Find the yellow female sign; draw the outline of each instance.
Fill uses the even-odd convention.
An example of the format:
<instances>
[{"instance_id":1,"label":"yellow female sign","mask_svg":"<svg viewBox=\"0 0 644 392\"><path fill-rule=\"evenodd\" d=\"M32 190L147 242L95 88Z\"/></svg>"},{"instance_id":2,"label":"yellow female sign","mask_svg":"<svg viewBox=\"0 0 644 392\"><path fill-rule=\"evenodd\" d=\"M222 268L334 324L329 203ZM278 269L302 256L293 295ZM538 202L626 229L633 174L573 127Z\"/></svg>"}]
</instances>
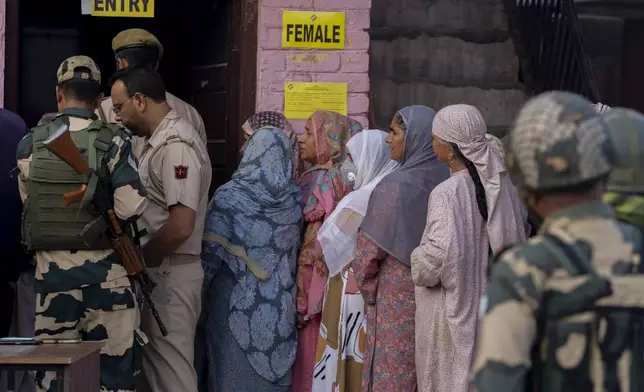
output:
<instances>
[{"instance_id":1,"label":"yellow female sign","mask_svg":"<svg viewBox=\"0 0 644 392\"><path fill-rule=\"evenodd\" d=\"M282 47L287 48L335 49L344 49L345 45L345 12L322 12L300 11L288 11L284 10L282 20L283 20L282 31Z\"/></svg>"}]
</instances>

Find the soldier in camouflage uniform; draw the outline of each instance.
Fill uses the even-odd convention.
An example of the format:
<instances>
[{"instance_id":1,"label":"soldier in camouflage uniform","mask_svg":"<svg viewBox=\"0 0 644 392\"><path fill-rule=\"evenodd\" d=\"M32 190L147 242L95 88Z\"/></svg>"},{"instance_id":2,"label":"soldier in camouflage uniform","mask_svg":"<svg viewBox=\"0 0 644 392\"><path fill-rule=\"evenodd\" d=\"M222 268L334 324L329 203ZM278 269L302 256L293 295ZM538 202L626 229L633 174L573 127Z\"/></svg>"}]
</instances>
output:
<instances>
[{"instance_id":1,"label":"soldier in camouflage uniform","mask_svg":"<svg viewBox=\"0 0 644 392\"><path fill-rule=\"evenodd\" d=\"M601 201L607 176L615 163L616 155L607 135L607 124L586 99L569 93L549 92L534 98L523 107L511 132L508 166L527 203L545 219L539 234L528 242L502 253L493 269L488 288L488 303L482 321L478 344L479 351L474 366L474 384L479 392L528 391L550 392L595 391L644 391L643 356L644 348L642 311L644 306L644 276L639 275L641 267L633 244L623 232L611 208Z\"/></svg>"},{"instance_id":2,"label":"soldier in camouflage uniform","mask_svg":"<svg viewBox=\"0 0 644 392\"><path fill-rule=\"evenodd\" d=\"M86 56L76 56L63 61L57 72L57 96L59 113L51 123L35 127L19 144L17 151L20 193L23 200L23 240L28 248L35 251L37 264L34 290L37 294L35 332L38 338L81 338L88 341L102 341L100 377L102 391L134 391L135 353L135 331L138 327L138 312L134 295L125 269L104 234L88 244L79 234L84 227L103 218L89 207L80 207L76 204L66 208L63 204L63 194L79 188L85 180L68 165L47 150L42 142L63 124L68 126L75 143L90 165L110 186L113 193L114 209L117 216L124 220L135 218L143 212L146 206L146 199L139 178L137 166L133 157L130 136L122 127L101 122L93 112L103 99L100 90L101 74L95 62ZM37 372L36 378L40 391L58 390L54 372Z\"/></svg>"}]
</instances>

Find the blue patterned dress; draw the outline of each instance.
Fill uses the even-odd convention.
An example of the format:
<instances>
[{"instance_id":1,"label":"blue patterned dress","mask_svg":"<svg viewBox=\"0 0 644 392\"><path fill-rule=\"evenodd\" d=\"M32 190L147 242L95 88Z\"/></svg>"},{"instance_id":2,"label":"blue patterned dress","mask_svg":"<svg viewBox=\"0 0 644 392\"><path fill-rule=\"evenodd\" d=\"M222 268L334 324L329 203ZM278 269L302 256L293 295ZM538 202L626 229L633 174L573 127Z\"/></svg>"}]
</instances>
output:
<instances>
[{"instance_id":1,"label":"blue patterned dress","mask_svg":"<svg viewBox=\"0 0 644 392\"><path fill-rule=\"evenodd\" d=\"M288 390L297 344L296 334L295 271L302 230L302 211L300 190L292 179L292 155L288 137L279 128L261 128L251 136L245 147L242 162L230 181L218 189L210 204L206 222L202 259L204 264L203 310L198 331L196 364L200 378L200 392L282 392Z\"/></svg>"}]
</instances>

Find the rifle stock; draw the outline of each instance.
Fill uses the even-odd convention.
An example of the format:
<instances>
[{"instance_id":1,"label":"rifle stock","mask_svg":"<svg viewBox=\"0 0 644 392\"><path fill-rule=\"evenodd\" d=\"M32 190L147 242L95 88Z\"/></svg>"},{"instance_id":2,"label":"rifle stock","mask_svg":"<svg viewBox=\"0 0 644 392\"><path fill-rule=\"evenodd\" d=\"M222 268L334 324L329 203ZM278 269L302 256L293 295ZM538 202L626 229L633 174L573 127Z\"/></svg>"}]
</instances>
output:
<instances>
[{"instance_id":1,"label":"rifle stock","mask_svg":"<svg viewBox=\"0 0 644 392\"><path fill-rule=\"evenodd\" d=\"M90 167L84 159L73 140L67 125L63 125L44 142L43 145L62 160L72 167L79 175L87 175L90 171ZM64 205L68 206L75 203L81 202L87 189L86 185L82 185L78 190L66 193L64 196Z\"/></svg>"}]
</instances>

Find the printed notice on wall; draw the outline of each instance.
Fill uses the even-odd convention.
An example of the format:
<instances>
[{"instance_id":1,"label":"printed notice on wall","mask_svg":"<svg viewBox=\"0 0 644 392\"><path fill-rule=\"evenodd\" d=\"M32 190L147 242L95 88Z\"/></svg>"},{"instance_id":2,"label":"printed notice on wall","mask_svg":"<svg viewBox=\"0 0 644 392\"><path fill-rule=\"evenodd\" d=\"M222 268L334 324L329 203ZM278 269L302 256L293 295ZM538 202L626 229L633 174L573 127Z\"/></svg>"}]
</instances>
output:
<instances>
[{"instance_id":1,"label":"printed notice on wall","mask_svg":"<svg viewBox=\"0 0 644 392\"><path fill-rule=\"evenodd\" d=\"M282 46L285 48L304 48L327 49L344 49L345 45L345 12L321 12L299 11L283 11L282 40Z\"/></svg>"},{"instance_id":2,"label":"printed notice on wall","mask_svg":"<svg viewBox=\"0 0 644 392\"><path fill-rule=\"evenodd\" d=\"M287 118L292 119L308 119L315 111L320 110L334 111L343 115L347 116L347 103L348 91L346 83L314 83L292 82L285 82L285 106L284 113Z\"/></svg>"},{"instance_id":3,"label":"printed notice on wall","mask_svg":"<svg viewBox=\"0 0 644 392\"><path fill-rule=\"evenodd\" d=\"M91 0L92 4L91 15L97 17L123 17L146 18L154 18L154 4L155 0Z\"/></svg>"}]
</instances>

